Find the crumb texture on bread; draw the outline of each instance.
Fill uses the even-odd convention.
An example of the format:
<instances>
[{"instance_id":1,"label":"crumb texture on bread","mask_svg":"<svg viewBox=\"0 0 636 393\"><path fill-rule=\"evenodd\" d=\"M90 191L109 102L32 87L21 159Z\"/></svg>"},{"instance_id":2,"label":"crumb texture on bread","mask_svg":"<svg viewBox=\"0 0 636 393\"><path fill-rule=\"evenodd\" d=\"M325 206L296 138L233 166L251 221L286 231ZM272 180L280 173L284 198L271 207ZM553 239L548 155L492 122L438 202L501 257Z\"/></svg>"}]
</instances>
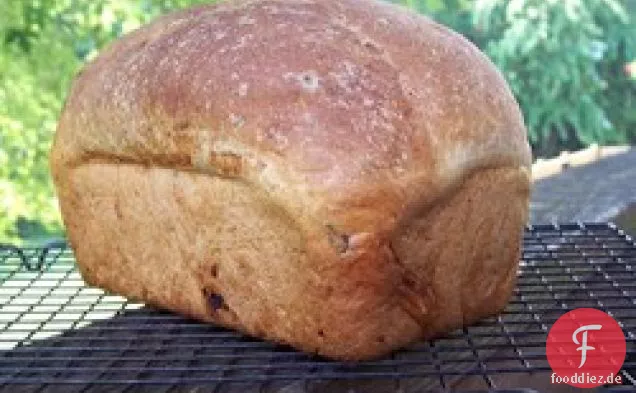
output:
<instances>
[{"instance_id":1,"label":"crumb texture on bread","mask_svg":"<svg viewBox=\"0 0 636 393\"><path fill-rule=\"evenodd\" d=\"M520 111L503 78L485 56L464 38L425 18L386 3L369 0L257 0L198 7L165 16L113 43L78 75L63 110L51 154L51 166L63 216L83 276L91 284L171 310L335 358L352 359L374 358L422 337L432 337L500 310L509 298L514 283L521 233L528 209L530 152Z\"/></svg>"}]
</instances>

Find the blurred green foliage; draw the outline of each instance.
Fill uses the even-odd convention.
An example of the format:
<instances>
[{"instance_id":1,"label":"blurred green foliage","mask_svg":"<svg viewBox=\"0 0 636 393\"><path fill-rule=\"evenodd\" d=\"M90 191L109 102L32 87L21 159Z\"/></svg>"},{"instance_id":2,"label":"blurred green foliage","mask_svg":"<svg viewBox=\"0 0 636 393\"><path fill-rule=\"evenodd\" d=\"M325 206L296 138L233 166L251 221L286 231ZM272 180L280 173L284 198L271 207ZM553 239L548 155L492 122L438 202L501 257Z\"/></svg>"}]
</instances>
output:
<instances>
[{"instance_id":1,"label":"blurred green foliage","mask_svg":"<svg viewBox=\"0 0 636 393\"><path fill-rule=\"evenodd\" d=\"M564 149L576 149L592 143L609 144L636 142L636 66L628 66L636 57L636 0L456 0L444 2L437 0L401 0L400 2L428 15L460 32L485 51L502 72L523 110L535 156L552 156Z\"/></svg>"},{"instance_id":2,"label":"blurred green foliage","mask_svg":"<svg viewBox=\"0 0 636 393\"><path fill-rule=\"evenodd\" d=\"M636 27L635 18L636 0L393 0L426 14L462 33L486 52L502 71L523 109L535 155L550 156L565 148L577 148L590 143L636 143ZM71 80L80 67L110 41L169 10L211 1L200 0L7 0L0 2L0 241L58 234L62 229L48 170L48 153L57 118Z\"/></svg>"},{"instance_id":3,"label":"blurred green foliage","mask_svg":"<svg viewBox=\"0 0 636 393\"><path fill-rule=\"evenodd\" d=\"M636 57L636 31L630 20L626 2L614 0L527 0L504 2L496 0L477 0L475 7L475 26L485 33L484 49L503 72L524 111L531 143L539 153L550 155L556 153L562 148L597 142L601 144L624 143L634 139L634 107L632 103L636 86L623 71L626 62Z\"/></svg>"}]
</instances>

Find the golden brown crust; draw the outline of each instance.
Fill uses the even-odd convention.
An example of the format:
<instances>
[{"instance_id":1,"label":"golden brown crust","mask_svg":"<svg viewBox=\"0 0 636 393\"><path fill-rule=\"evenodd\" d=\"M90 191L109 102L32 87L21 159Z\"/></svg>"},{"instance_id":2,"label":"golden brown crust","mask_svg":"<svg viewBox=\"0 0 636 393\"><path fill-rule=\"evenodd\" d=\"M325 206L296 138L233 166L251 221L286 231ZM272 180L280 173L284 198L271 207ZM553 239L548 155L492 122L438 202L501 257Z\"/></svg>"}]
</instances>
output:
<instances>
[{"instance_id":1,"label":"golden brown crust","mask_svg":"<svg viewBox=\"0 0 636 393\"><path fill-rule=\"evenodd\" d=\"M395 6L368 0L259 0L200 7L166 16L111 45L77 77L62 115L50 158L65 223L81 269L88 282L183 313L337 358L358 359L377 356L419 338L433 336L501 309L510 295L517 261L520 235L527 213L530 155L520 111L502 77L477 49L461 37L423 17L410 14Z\"/></svg>"}]
</instances>

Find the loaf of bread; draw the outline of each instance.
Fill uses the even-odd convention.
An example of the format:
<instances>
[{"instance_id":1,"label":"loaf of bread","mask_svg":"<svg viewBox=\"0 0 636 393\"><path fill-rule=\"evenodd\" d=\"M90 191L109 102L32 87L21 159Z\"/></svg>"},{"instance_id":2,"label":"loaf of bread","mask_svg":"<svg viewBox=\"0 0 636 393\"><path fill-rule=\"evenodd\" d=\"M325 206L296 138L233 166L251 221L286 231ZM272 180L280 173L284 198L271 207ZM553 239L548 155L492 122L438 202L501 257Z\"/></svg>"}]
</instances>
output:
<instances>
[{"instance_id":1,"label":"loaf of bread","mask_svg":"<svg viewBox=\"0 0 636 393\"><path fill-rule=\"evenodd\" d=\"M523 227L527 218L531 156L521 113L503 78L487 58L462 36L393 4L371 0L259 0L228 2L169 14L111 44L76 77L59 122L50 161L68 238L85 282L148 304L332 358L352 360L375 358L420 339L435 337L503 310L515 283Z\"/></svg>"}]
</instances>

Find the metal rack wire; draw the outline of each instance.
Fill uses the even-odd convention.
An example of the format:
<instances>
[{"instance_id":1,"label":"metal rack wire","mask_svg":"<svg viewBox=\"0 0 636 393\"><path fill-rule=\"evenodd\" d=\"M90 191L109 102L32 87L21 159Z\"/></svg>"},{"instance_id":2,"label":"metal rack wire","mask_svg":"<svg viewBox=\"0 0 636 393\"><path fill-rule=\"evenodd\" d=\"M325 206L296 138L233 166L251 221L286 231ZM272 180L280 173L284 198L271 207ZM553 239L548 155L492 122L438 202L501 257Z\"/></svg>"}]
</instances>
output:
<instances>
[{"instance_id":1,"label":"metal rack wire","mask_svg":"<svg viewBox=\"0 0 636 393\"><path fill-rule=\"evenodd\" d=\"M524 249L515 296L504 313L450 334L446 338L414 345L385 359L354 364L339 363L299 353L290 348L246 337L235 332L189 320L86 287L76 269L72 253L63 243L52 244L47 249L0 247L0 389L15 391L194 391L199 386L205 391L312 392L411 392L435 389L459 389L532 388L538 391L557 391L549 382L550 368L545 357L545 339L551 324L566 311L579 307L594 307L608 312L621 323L627 339L627 357L621 373L626 388L636 386L636 245L632 239L609 223L528 226L524 238Z\"/></svg>"}]
</instances>

